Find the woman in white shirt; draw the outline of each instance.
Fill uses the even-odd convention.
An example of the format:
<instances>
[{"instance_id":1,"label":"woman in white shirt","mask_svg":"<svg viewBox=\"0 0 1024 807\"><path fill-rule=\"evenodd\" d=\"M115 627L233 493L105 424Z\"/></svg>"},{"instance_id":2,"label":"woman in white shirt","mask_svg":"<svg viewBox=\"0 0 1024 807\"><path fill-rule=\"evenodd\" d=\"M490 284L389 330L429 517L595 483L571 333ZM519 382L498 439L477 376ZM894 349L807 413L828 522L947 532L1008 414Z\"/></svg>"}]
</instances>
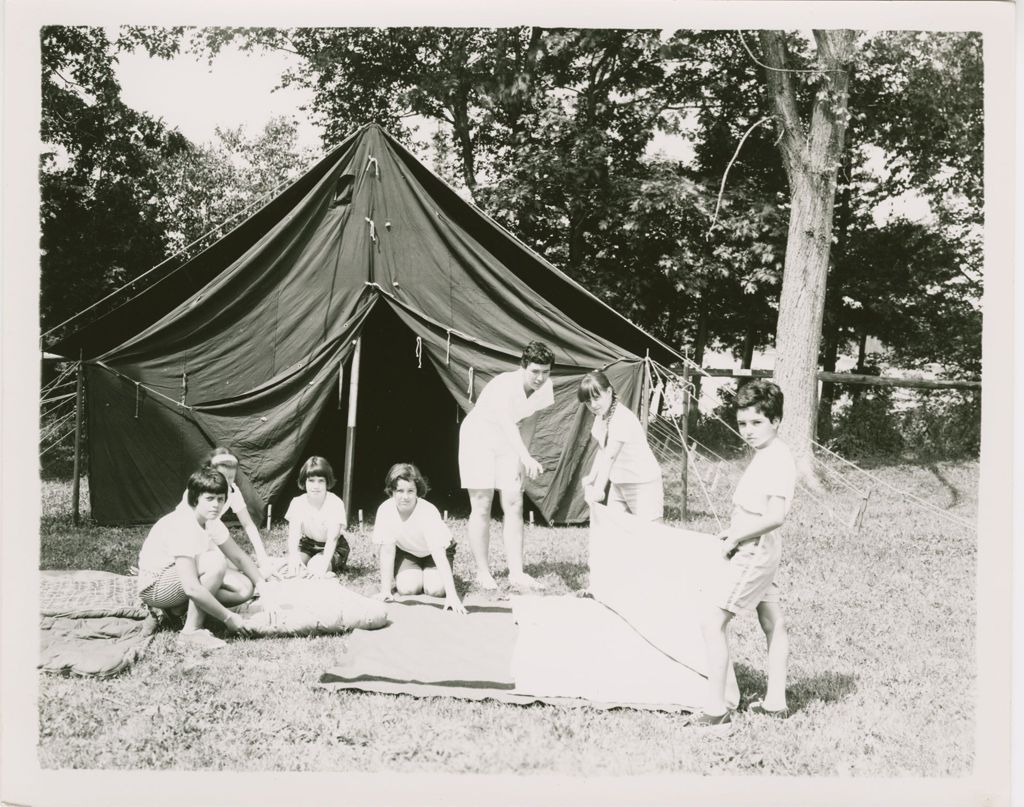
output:
<instances>
[{"instance_id":1,"label":"woman in white shirt","mask_svg":"<svg viewBox=\"0 0 1024 807\"><path fill-rule=\"evenodd\" d=\"M607 487L607 503L610 508L625 511L647 520L658 522L663 520L664 501L661 469L648 444L644 430L635 414L626 407L621 405L607 376L602 371L593 371L582 378L578 391L578 399L594 413L595 419L591 432L599 447L593 466L582 481L585 499L590 502L604 501Z\"/></svg>"},{"instance_id":2,"label":"woman in white shirt","mask_svg":"<svg viewBox=\"0 0 1024 807\"><path fill-rule=\"evenodd\" d=\"M449 530L436 507L422 498L428 489L426 481L416 466L408 463L399 463L391 467L385 478L385 491L389 498L378 507L373 530L373 542L378 545L381 580L380 599L390 600L394 589L401 595L425 594L436 597L445 596L444 609L463 614L467 613L455 588L452 566L456 546Z\"/></svg>"}]
</instances>

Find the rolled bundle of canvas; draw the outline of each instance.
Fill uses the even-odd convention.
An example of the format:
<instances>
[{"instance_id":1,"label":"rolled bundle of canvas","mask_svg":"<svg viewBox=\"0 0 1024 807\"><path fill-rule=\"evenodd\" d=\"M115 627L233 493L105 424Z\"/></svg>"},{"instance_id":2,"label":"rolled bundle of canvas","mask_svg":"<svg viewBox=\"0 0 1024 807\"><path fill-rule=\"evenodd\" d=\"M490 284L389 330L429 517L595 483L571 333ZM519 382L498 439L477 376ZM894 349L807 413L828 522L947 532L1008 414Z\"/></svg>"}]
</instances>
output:
<instances>
[{"instance_id":1,"label":"rolled bundle of canvas","mask_svg":"<svg viewBox=\"0 0 1024 807\"><path fill-rule=\"evenodd\" d=\"M306 578L267 582L262 597L235 609L255 632L269 636L331 634L356 629L372 629L383 627L387 622L386 607L383 603L348 590L335 579Z\"/></svg>"}]
</instances>

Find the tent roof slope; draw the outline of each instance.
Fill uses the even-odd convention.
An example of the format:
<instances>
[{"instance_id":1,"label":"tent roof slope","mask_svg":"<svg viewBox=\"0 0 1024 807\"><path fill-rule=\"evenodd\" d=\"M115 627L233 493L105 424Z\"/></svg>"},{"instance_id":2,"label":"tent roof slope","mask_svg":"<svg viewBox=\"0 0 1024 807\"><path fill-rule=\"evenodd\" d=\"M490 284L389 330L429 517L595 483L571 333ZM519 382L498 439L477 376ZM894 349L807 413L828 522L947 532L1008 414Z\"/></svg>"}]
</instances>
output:
<instances>
[{"instance_id":1,"label":"tent roof slope","mask_svg":"<svg viewBox=\"0 0 1024 807\"><path fill-rule=\"evenodd\" d=\"M373 123L358 130L285 191L219 241L116 310L64 340L59 346L65 355L100 356L110 364L135 369L158 386L198 361L212 374L238 370L233 364L241 346L262 361L250 384L259 384L334 337L370 284L459 337L504 345L511 335L542 339L552 345L558 362L586 367L649 352L661 361L673 361L678 354L641 330L535 253L461 197L383 129Z\"/></svg>"}]
</instances>

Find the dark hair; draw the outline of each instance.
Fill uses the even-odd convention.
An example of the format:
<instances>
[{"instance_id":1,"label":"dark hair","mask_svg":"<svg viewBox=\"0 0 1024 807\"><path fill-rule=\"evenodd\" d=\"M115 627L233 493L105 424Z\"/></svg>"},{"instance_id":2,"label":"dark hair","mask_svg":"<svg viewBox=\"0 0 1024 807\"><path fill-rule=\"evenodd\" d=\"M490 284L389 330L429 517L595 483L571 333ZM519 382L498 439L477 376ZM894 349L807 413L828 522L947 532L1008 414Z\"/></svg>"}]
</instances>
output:
<instances>
[{"instance_id":1,"label":"dark hair","mask_svg":"<svg viewBox=\"0 0 1024 807\"><path fill-rule=\"evenodd\" d=\"M233 459L233 463L221 461L215 464L233 465L237 467L238 463L238 457L229 449L222 446L216 446L209 452L203 460L203 465L214 466L214 458L224 455L228 455Z\"/></svg>"},{"instance_id":2,"label":"dark hair","mask_svg":"<svg viewBox=\"0 0 1024 807\"><path fill-rule=\"evenodd\" d=\"M208 466L204 466L192 474L188 480L186 498L189 507L195 508L202 493L220 494L226 497L228 493L228 485L225 477L219 472Z\"/></svg>"},{"instance_id":3,"label":"dark hair","mask_svg":"<svg viewBox=\"0 0 1024 807\"><path fill-rule=\"evenodd\" d=\"M335 478L332 466L325 458L318 456L313 456L306 460L299 471L298 480L298 486L300 490L305 490L305 484L308 477L313 476L323 477L326 481L326 485L328 489L333 488L335 484Z\"/></svg>"},{"instance_id":4,"label":"dark hair","mask_svg":"<svg viewBox=\"0 0 1024 807\"><path fill-rule=\"evenodd\" d=\"M397 487L398 481L407 481L415 484L418 497L424 497L429 490L428 482L417 467L410 463L397 463L390 468L385 477L385 491L388 496L392 495Z\"/></svg>"},{"instance_id":5,"label":"dark hair","mask_svg":"<svg viewBox=\"0 0 1024 807\"><path fill-rule=\"evenodd\" d=\"M784 397L780 388L773 382L761 379L757 379L749 382L739 389L736 396L736 410L753 407L771 421L782 418Z\"/></svg>"},{"instance_id":6,"label":"dark hair","mask_svg":"<svg viewBox=\"0 0 1024 807\"><path fill-rule=\"evenodd\" d=\"M539 341L532 341L524 347L520 363L523 368L527 367L530 363L541 365L552 365L554 360L553 354L549 347L544 343Z\"/></svg>"},{"instance_id":7,"label":"dark hair","mask_svg":"<svg viewBox=\"0 0 1024 807\"><path fill-rule=\"evenodd\" d=\"M615 391L605 373L599 370L595 370L586 374L581 380L577 392L577 398L582 403L588 403L596 398L602 393L611 390L614 399Z\"/></svg>"}]
</instances>

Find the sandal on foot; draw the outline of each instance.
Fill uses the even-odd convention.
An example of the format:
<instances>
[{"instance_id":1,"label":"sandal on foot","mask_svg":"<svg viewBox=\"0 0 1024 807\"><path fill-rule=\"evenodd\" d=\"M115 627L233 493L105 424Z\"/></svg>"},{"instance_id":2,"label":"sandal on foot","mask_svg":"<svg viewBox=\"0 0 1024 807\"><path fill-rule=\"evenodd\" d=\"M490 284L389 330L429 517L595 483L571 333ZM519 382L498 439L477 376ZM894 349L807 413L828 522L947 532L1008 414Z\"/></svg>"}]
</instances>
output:
<instances>
[{"instance_id":1,"label":"sandal on foot","mask_svg":"<svg viewBox=\"0 0 1024 807\"><path fill-rule=\"evenodd\" d=\"M762 701L757 701L750 704L748 708L749 713L757 715L762 715L778 719L787 719L791 714L789 709L785 708L777 710L772 710L765 708Z\"/></svg>"},{"instance_id":2,"label":"sandal on foot","mask_svg":"<svg viewBox=\"0 0 1024 807\"><path fill-rule=\"evenodd\" d=\"M693 714L690 718L687 725L700 731L720 735L727 735L731 733L732 727L732 712L728 710L721 715L712 715L702 712Z\"/></svg>"}]
</instances>

